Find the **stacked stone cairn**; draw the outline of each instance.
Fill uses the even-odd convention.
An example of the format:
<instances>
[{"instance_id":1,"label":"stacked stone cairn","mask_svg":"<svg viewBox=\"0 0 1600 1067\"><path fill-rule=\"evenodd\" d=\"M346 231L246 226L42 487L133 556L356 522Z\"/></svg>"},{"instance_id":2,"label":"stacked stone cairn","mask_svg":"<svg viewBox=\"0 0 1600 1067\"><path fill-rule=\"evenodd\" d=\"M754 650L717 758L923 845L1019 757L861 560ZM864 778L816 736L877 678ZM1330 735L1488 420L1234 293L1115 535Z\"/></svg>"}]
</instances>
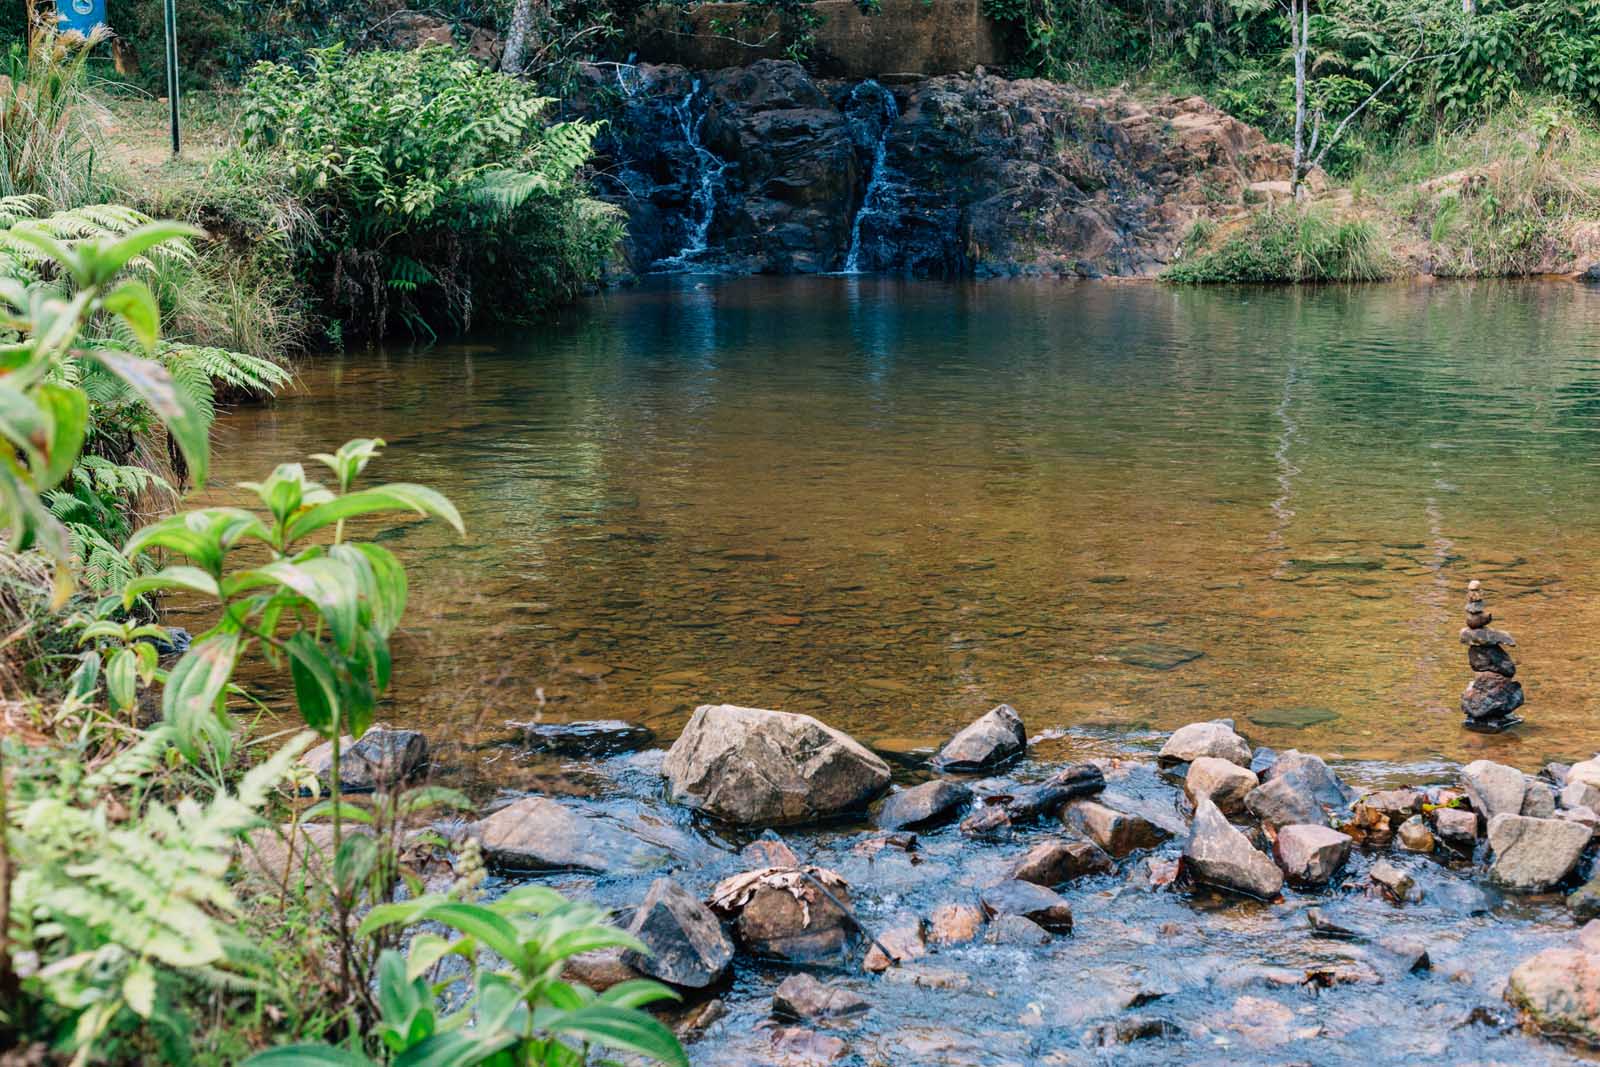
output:
<instances>
[{"instance_id":1,"label":"stacked stone cairn","mask_svg":"<svg viewBox=\"0 0 1600 1067\"><path fill-rule=\"evenodd\" d=\"M1480 581L1469 581L1466 608L1466 626L1460 633L1460 641L1468 647L1468 659L1475 676L1463 693L1461 700L1465 728L1479 732L1498 733L1520 723L1524 720L1514 712L1525 702L1522 685L1514 679L1516 667L1506 648L1516 643L1511 634L1489 627L1494 618L1487 610Z\"/></svg>"}]
</instances>

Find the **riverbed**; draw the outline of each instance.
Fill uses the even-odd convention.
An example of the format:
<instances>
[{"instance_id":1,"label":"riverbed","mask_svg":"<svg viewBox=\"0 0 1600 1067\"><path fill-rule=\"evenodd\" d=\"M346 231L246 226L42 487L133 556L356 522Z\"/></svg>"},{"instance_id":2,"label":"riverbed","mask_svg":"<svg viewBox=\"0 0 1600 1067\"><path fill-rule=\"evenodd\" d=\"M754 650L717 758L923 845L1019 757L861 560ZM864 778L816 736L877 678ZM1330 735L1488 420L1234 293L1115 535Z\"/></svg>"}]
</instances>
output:
<instances>
[{"instance_id":1,"label":"riverbed","mask_svg":"<svg viewBox=\"0 0 1600 1067\"><path fill-rule=\"evenodd\" d=\"M653 753L589 762L531 760L502 745L507 721L627 719L671 741L697 704L727 702L810 713L892 757L901 777L958 728L1002 700L1021 711L1034 742L1019 779L1089 756L1147 756L1176 725L1228 715L1255 744L1320 753L1356 784L1449 782L1459 763L1486 757L1528 770L1600 750L1593 637L1600 612L1600 290L1553 282L1188 290L1147 283L925 283L868 277L676 278L595 296L556 323L465 343L348 353L305 362L294 392L221 420L211 503L240 499L227 485L359 435L388 440L371 478L429 483L454 499L469 528L465 541L436 524L402 522L382 536L409 566L412 593L384 722L423 731L436 750L436 773L483 800L534 788L576 798L624 824L653 821L697 841L694 884L741 868L719 834L658 803ZM1119 875L1074 887L1077 932L1041 951L976 945L937 956L945 979L897 983L844 972L876 1007L849 1035L852 1063L1332 1063L1565 1062L1567 1053L1506 1031L1497 987L1516 960L1572 934L1561 902L1485 899L1464 871L1416 859L1431 896L1407 910L1357 894L1344 902L1358 926L1430 939L1434 971L1392 974L1374 951L1310 936L1300 895L1274 907L1130 890ZM872 924L980 887L1026 842L979 851L953 828L923 836L920 855L858 852L854 826L800 835L806 853L845 876ZM1468 579L1482 579L1498 625L1514 633L1527 724L1499 737L1463 732L1457 700L1470 675L1457 634ZM696 1049L696 1064L770 1062L760 1021L781 971L741 964L725 1018ZM1084 1034L1145 1004L1187 1035L1100 1050ZM1257 969L1330 967L1356 952L1381 979L1318 991ZM568 877L560 884L621 903L639 898L644 880ZM1148 804L1172 806L1172 789L1138 766L1116 787ZM270 698L285 683L254 675Z\"/></svg>"}]
</instances>

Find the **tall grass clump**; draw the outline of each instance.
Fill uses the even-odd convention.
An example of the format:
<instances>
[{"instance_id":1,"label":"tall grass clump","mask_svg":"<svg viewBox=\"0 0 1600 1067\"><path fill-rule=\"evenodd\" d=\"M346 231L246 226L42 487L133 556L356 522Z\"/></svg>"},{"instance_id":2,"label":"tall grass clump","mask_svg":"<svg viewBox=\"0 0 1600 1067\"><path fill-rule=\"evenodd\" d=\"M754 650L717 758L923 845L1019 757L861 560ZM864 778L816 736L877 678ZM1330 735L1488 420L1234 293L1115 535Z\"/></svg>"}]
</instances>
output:
<instances>
[{"instance_id":1,"label":"tall grass clump","mask_svg":"<svg viewBox=\"0 0 1600 1067\"><path fill-rule=\"evenodd\" d=\"M104 40L104 31L97 30L87 39L77 35L60 35L42 25L33 30L31 41L12 42L4 55L0 81L0 196L37 195L58 207L76 206L93 199L94 163L100 140L96 106L86 90L88 57L96 45Z\"/></svg>"},{"instance_id":2,"label":"tall grass clump","mask_svg":"<svg viewBox=\"0 0 1600 1067\"><path fill-rule=\"evenodd\" d=\"M1165 280L1182 284L1245 283L1360 282L1386 279L1394 267L1375 224L1362 219L1337 219L1322 208L1289 205L1269 207L1256 214L1244 227L1224 236L1219 243L1209 247L1204 241L1191 241L1197 251L1176 263L1162 275Z\"/></svg>"}]
</instances>

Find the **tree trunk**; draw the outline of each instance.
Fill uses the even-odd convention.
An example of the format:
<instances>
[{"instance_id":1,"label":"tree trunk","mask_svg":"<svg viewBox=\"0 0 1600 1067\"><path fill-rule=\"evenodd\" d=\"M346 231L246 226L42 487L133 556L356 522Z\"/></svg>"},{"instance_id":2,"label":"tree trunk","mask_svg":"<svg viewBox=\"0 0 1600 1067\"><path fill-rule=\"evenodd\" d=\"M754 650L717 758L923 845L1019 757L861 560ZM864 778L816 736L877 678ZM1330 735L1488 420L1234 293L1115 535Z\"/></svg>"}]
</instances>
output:
<instances>
[{"instance_id":1,"label":"tree trunk","mask_svg":"<svg viewBox=\"0 0 1600 1067\"><path fill-rule=\"evenodd\" d=\"M1306 165L1305 134L1306 108L1306 73L1309 27L1308 0L1290 0L1291 37L1294 55L1295 83L1295 110L1291 189L1291 198L1299 199Z\"/></svg>"},{"instance_id":2,"label":"tree trunk","mask_svg":"<svg viewBox=\"0 0 1600 1067\"><path fill-rule=\"evenodd\" d=\"M529 38L533 35L534 0L516 0L506 38L500 69L508 74L520 74L526 61Z\"/></svg>"}]
</instances>

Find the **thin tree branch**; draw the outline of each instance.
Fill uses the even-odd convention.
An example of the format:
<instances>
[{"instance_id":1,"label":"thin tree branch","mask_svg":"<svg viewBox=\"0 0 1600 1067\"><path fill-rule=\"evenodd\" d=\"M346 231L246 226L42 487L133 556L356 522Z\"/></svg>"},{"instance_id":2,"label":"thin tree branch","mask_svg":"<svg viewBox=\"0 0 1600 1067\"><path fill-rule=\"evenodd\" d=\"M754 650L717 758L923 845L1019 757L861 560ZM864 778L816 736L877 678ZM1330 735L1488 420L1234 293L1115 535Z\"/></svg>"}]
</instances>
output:
<instances>
[{"instance_id":1,"label":"thin tree branch","mask_svg":"<svg viewBox=\"0 0 1600 1067\"><path fill-rule=\"evenodd\" d=\"M1459 50L1429 55L1414 55L1404 62L1336 126L1320 153L1311 159L1307 168L1319 166L1323 157L1339 139L1350 122L1385 91L1404 71L1414 64L1444 58L1456 54Z\"/></svg>"}]
</instances>

